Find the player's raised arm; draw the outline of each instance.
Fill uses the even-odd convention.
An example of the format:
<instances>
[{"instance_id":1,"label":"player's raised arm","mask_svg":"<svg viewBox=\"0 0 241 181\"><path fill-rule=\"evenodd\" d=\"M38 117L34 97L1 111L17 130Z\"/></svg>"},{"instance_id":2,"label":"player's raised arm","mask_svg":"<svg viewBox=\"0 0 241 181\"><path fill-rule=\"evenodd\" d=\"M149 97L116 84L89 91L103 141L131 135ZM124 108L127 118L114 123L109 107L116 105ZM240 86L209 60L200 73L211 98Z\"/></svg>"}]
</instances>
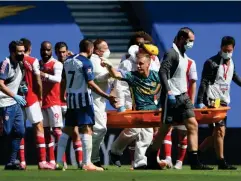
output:
<instances>
[{"instance_id":1,"label":"player's raised arm","mask_svg":"<svg viewBox=\"0 0 241 181\"><path fill-rule=\"evenodd\" d=\"M114 68L113 67L111 63L112 62L108 62L110 61L106 59L102 57L101 56L102 63L101 61L102 66L105 66L109 72L111 76L112 77L118 79L122 79L123 78L121 72L118 71Z\"/></svg>"}]
</instances>

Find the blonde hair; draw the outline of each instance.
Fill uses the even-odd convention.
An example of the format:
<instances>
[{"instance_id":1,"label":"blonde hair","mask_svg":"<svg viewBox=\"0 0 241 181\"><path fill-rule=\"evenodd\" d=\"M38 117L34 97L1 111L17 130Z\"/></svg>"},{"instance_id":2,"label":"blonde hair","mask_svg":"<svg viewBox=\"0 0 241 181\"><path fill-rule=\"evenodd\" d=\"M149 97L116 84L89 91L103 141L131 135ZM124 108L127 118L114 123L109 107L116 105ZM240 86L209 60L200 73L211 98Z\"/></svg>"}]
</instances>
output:
<instances>
[{"instance_id":1,"label":"blonde hair","mask_svg":"<svg viewBox=\"0 0 241 181\"><path fill-rule=\"evenodd\" d=\"M140 59L141 58L146 58L150 63L151 58L150 54L146 53L137 53L136 56L136 58Z\"/></svg>"}]
</instances>

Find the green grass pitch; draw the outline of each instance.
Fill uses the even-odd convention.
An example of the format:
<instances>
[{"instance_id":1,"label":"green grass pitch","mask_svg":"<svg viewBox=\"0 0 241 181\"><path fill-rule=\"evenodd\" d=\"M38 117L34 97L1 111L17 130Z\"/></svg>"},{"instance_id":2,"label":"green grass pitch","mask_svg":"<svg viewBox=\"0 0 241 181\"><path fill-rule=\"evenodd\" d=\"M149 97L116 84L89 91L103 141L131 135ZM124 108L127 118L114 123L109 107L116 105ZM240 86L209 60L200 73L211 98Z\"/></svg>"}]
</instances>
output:
<instances>
[{"instance_id":1,"label":"green grass pitch","mask_svg":"<svg viewBox=\"0 0 241 181\"><path fill-rule=\"evenodd\" d=\"M135 171L130 170L130 166L123 166L119 168L112 166L107 166L108 170L101 172L92 172L88 171L78 170L76 168L72 167L65 171L39 171L36 166L28 166L27 171L7 171L3 170L3 166L0 167L0 181L33 181L37 180L42 181L100 181L192 181L190 180L197 181L241 181L241 166L239 166L237 171L220 171L216 168L212 171L192 171L187 165L181 170L173 170L175 169L167 170L159 170L153 171L149 170Z\"/></svg>"}]
</instances>

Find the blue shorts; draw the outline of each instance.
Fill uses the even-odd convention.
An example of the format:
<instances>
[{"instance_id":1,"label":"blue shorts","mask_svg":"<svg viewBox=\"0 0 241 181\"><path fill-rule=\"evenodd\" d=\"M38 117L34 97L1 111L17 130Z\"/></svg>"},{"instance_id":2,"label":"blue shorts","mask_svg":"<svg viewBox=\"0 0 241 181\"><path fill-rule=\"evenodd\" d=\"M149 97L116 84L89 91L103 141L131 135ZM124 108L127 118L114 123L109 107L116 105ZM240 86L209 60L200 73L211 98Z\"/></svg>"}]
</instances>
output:
<instances>
[{"instance_id":1,"label":"blue shorts","mask_svg":"<svg viewBox=\"0 0 241 181\"><path fill-rule=\"evenodd\" d=\"M79 109L67 109L67 111L65 117L65 126L70 126L70 127L86 125L94 125L95 123L94 115L94 111L93 106L87 106Z\"/></svg>"},{"instance_id":2,"label":"blue shorts","mask_svg":"<svg viewBox=\"0 0 241 181\"><path fill-rule=\"evenodd\" d=\"M0 122L4 123L2 124L3 128L2 130L5 135L15 134L14 135L14 136L19 137L23 137L25 132L24 122L23 113L20 105L19 104L15 104L7 107L1 107L0 110Z\"/></svg>"}]
</instances>

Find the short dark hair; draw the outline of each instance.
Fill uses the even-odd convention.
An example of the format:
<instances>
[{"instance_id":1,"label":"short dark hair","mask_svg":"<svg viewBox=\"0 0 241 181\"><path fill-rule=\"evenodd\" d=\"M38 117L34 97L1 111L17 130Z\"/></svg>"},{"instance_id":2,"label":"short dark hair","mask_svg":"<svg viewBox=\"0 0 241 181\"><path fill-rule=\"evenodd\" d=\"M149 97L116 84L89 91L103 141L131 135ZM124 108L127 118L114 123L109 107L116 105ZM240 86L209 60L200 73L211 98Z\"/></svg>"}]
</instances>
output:
<instances>
[{"instance_id":1,"label":"short dark hair","mask_svg":"<svg viewBox=\"0 0 241 181\"><path fill-rule=\"evenodd\" d=\"M235 46L235 39L231 36L224 36L221 41L221 47L229 45L233 45L234 48Z\"/></svg>"},{"instance_id":2,"label":"short dark hair","mask_svg":"<svg viewBox=\"0 0 241 181\"><path fill-rule=\"evenodd\" d=\"M22 41L24 45L25 49L25 53L29 51L31 46L32 46L31 41L29 39L25 38L21 38L20 41Z\"/></svg>"},{"instance_id":3,"label":"short dark hair","mask_svg":"<svg viewBox=\"0 0 241 181\"><path fill-rule=\"evenodd\" d=\"M55 51L56 51L64 47L66 47L67 51L68 49L68 47L66 43L64 42L57 42L55 45Z\"/></svg>"},{"instance_id":4,"label":"short dark hair","mask_svg":"<svg viewBox=\"0 0 241 181\"><path fill-rule=\"evenodd\" d=\"M52 48L52 45L50 41L43 41L41 44L41 48L46 44L50 44Z\"/></svg>"},{"instance_id":5,"label":"short dark hair","mask_svg":"<svg viewBox=\"0 0 241 181\"><path fill-rule=\"evenodd\" d=\"M183 37L187 39L188 37L189 32L193 33L194 35L194 31L190 28L188 27L184 27L180 29L177 34L174 40L180 40L181 37Z\"/></svg>"},{"instance_id":6,"label":"short dark hair","mask_svg":"<svg viewBox=\"0 0 241 181\"><path fill-rule=\"evenodd\" d=\"M99 49L99 45L103 42L107 42L103 39L96 39L94 42L94 48L95 50Z\"/></svg>"},{"instance_id":7,"label":"short dark hair","mask_svg":"<svg viewBox=\"0 0 241 181\"><path fill-rule=\"evenodd\" d=\"M144 31L138 31L134 33L134 34L130 39L128 47L129 47L135 44L137 38L142 38L146 41L150 43L154 42L153 41L152 38L149 34Z\"/></svg>"},{"instance_id":8,"label":"short dark hair","mask_svg":"<svg viewBox=\"0 0 241 181\"><path fill-rule=\"evenodd\" d=\"M11 41L9 44L9 51L10 53L15 52L16 52L16 47L19 46L24 46L23 42L21 41Z\"/></svg>"},{"instance_id":9,"label":"short dark hair","mask_svg":"<svg viewBox=\"0 0 241 181\"><path fill-rule=\"evenodd\" d=\"M80 52L87 52L90 48L94 46L92 41L88 39L85 39L81 40L79 44L79 48Z\"/></svg>"}]
</instances>

